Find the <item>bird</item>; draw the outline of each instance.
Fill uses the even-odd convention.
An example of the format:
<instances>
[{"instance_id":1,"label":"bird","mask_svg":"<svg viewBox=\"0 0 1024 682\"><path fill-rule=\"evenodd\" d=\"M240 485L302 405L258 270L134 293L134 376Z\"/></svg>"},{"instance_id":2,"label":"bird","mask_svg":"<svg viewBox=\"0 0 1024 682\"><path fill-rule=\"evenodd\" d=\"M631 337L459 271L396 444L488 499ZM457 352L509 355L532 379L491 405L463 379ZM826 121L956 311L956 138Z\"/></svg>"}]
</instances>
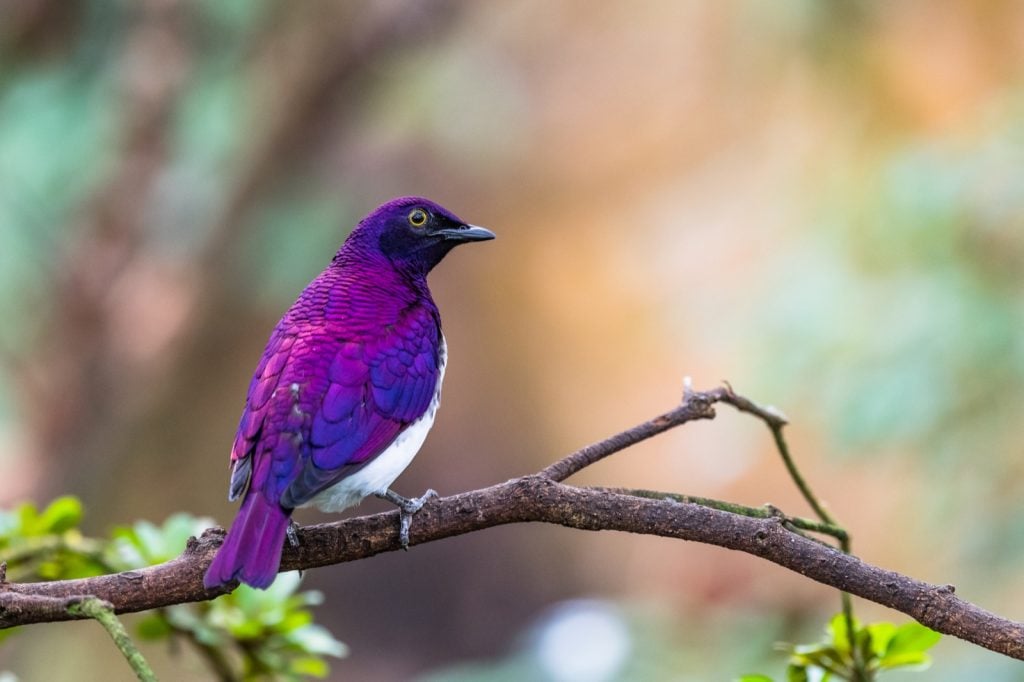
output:
<instances>
[{"instance_id":1,"label":"bird","mask_svg":"<svg viewBox=\"0 0 1024 682\"><path fill-rule=\"evenodd\" d=\"M491 230L467 223L432 200L411 196L392 199L365 216L349 234L328 266L306 287L276 325L252 377L230 456L229 501L243 500L223 542L203 577L207 590L237 582L265 590L276 578L286 538L297 544L292 510L310 505L327 512L339 512L374 494L397 504L400 510L400 544L407 549L412 517L435 492L429 489L421 498L406 499L389 489L421 447L434 421L448 357L438 309L427 285L427 274L457 245L496 238Z\"/></svg>"}]
</instances>

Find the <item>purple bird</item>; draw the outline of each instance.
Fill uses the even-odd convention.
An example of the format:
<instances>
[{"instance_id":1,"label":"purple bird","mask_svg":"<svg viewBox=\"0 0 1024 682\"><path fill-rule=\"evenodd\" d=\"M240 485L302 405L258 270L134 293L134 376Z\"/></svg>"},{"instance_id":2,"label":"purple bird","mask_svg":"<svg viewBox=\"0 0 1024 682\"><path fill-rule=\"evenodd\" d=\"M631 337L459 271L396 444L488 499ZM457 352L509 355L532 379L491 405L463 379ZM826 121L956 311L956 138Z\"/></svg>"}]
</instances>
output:
<instances>
[{"instance_id":1,"label":"purple bird","mask_svg":"<svg viewBox=\"0 0 1024 682\"><path fill-rule=\"evenodd\" d=\"M437 411L447 356L438 310L427 287L426 275L456 245L495 238L488 229L467 224L443 207L420 197L402 197L383 204L357 224L328 267L308 285L274 329L252 379L231 454L230 500L245 499L222 545L205 574L204 585L211 589L237 580L264 589L275 579L286 535L293 539L290 517L294 508L312 505L326 512L338 512L373 494L401 507L400 542L407 547L410 520L434 491L410 500L388 489L423 444Z\"/></svg>"}]
</instances>

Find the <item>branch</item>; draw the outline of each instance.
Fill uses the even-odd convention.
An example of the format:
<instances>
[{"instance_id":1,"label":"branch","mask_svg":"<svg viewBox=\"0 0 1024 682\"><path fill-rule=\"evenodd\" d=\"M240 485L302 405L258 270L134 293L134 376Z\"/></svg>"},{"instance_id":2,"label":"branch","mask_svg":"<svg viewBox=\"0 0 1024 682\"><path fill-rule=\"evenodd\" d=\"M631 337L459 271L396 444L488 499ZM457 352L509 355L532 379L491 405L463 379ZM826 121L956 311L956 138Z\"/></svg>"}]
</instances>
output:
<instances>
[{"instance_id":1,"label":"branch","mask_svg":"<svg viewBox=\"0 0 1024 682\"><path fill-rule=\"evenodd\" d=\"M69 614L94 619L104 627L141 682L156 682L157 679L149 665L128 634L123 625L114 613L113 607L108 603L91 596L72 603L68 607Z\"/></svg>"},{"instance_id":2,"label":"branch","mask_svg":"<svg viewBox=\"0 0 1024 682\"><path fill-rule=\"evenodd\" d=\"M429 501L416 516L410 532L411 544L417 545L509 523L542 522L584 530L615 530L711 544L760 557L820 582L906 614L938 632L954 636L1017 659L1024 660L1024 624L1005 619L957 597L952 586L933 585L870 564L793 530L793 518L774 513L753 516L663 496L648 497L639 491L578 488L561 482L565 477L610 454L689 420L712 418L714 402L726 402L748 412L774 415L724 388L687 394L679 407L655 419L572 454L540 472L481 489ZM77 580L19 584L0 583L0 627L73 619L64 608L51 608L88 594L110 603L117 613L137 612L180 603L208 600L230 590L224 588L208 591L202 585L202 576L222 540L222 529L209 529L199 539L191 538L183 554L169 562L140 570ZM299 547L285 546L281 570L308 569L363 559L399 548L397 511L305 527L299 531Z\"/></svg>"},{"instance_id":3,"label":"branch","mask_svg":"<svg viewBox=\"0 0 1024 682\"><path fill-rule=\"evenodd\" d=\"M729 403L739 410L756 416L762 420L770 429L779 454L791 478L808 504L823 523L840 531L842 535L835 535L839 541L841 550L847 554L851 553L849 533L839 526L835 518L830 514L811 489L796 465L782 432L788 422L784 415L772 407L764 408L741 396L734 393L730 385L725 383L726 393L722 400ZM853 669L852 681L857 682L870 679L864 664L861 652L858 647L852 647L851 654ZM848 592L843 591L840 595L842 612L845 622L847 634L855 632L852 600ZM684 397L689 396L693 390L688 376L684 382Z\"/></svg>"},{"instance_id":4,"label":"branch","mask_svg":"<svg viewBox=\"0 0 1024 682\"><path fill-rule=\"evenodd\" d=\"M848 534L844 529L837 526L800 517L792 517L785 514L775 506L767 504L757 508L730 502L703 497L641 489L608 488L602 487L587 487L588 490L608 492L659 500L671 500L682 503L691 503L749 517L762 518L776 517L782 519L788 528L794 532L809 531L831 536L842 542L848 540Z\"/></svg>"}]
</instances>

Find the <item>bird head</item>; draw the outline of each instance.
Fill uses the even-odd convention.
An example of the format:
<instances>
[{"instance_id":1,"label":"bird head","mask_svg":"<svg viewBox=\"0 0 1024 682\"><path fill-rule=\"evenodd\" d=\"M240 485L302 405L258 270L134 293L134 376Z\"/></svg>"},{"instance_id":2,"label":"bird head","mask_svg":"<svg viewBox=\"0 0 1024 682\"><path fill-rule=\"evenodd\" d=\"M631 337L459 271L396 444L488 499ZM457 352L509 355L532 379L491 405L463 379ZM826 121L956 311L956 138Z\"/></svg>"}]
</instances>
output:
<instances>
[{"instance_id":1,"label":"bird head","mask_svg":"<svg viewBox=\"0 0 1024 682\"><path fill-rule=\"evenodd\" d=\"M459 244L494 239L494 233L484 228L468 224L443 207L429 200L419 197L400 197L381 205L362 220L348 239L377 250L401 270L424 275L437 265L450 250Z\"/></svg>"}]
</instances>

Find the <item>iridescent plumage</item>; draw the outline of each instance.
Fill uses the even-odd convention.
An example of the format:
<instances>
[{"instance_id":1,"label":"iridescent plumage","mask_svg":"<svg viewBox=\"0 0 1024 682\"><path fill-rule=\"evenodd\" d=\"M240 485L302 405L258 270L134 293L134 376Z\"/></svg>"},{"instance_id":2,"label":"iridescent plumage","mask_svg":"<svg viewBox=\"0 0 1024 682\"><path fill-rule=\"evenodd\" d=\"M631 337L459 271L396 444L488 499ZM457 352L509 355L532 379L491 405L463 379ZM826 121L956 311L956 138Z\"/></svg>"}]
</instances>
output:
<instances>
[{"instance_id":1,"label":"iridescent plumage","mask_svg":"<svg viewBox=\"0 0 1024 682\"><path fill-rule=\"evenodd\" d=\"M419 448L436 411L446 355L439 314L426 284L426 274L458 243L494 238L488 230L468 225L432 201L408 196L384 204L361 221L337 253L331 264L309 284L274 329L253 377L231 455L232 469L229 498L245 498L224 543L203 580L209 588L236 580L265 588L275 577L292 509L310 503L335 512L371 494L384 493Z\"/></svg>"}]
</instances>

